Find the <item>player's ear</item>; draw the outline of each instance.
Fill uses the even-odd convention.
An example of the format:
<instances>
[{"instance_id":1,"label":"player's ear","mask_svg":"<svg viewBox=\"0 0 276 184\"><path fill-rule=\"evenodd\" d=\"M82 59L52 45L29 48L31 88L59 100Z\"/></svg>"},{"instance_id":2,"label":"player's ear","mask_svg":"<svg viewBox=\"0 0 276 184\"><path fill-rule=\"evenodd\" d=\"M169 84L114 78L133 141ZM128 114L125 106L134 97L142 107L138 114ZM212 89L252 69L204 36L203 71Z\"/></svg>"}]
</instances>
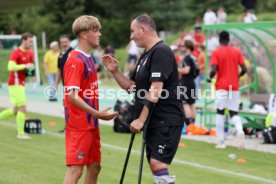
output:
<instances>
[{"instance_id":1,"label":"player's ear","mask_svg":"<svg viewBox=\"0 0 276 184\"><path fill-rule=\"evenodd\" d=\"M87 39L87 35L85 31L84 31L80 33L80 37L84 39Z\"/></svg>"}]
</instances>

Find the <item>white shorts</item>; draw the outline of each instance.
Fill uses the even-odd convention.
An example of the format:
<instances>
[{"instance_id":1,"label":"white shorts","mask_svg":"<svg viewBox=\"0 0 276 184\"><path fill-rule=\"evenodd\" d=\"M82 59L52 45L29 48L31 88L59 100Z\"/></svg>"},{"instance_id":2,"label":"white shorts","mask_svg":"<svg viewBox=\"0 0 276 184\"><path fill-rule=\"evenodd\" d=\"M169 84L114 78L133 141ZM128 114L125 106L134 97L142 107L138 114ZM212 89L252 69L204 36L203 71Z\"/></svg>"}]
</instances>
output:
<instances>
[{"instance_id":1,"label":"white shorts","mask_svg":"<svg viewBox=\"0 0 276 184\"><path fill-rule=\"evenodd\" d=\"M221 90L217 90L215 93L215 105L216 109L222 110L227 108L228 109L232 111L238 111L239 109L239 91L231 91Z\"/></svg>"}]
</instances>

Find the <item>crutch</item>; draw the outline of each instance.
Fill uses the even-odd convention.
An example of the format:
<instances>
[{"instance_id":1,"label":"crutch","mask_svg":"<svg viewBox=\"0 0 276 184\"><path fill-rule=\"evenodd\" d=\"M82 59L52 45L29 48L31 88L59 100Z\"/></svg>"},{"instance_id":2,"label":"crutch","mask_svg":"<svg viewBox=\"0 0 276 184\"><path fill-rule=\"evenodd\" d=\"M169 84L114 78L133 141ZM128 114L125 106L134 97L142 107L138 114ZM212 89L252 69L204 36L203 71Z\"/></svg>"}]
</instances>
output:
<instances>
[{"instance_id":1,"label":"crutch","mask_svg":"<svg viewBox=\"0 0 276 184\"><path fill-rule=\"evenodd\" d=\"M144 156L145 142L147 127L147 121L144 127L143 133L142 144L141 152L140 163L139 169L138 180L138 184L141 184L142 176L143 164Z\"/></svg>"},{"instance_id":2,"label":"crutch","mask_svg":"<svg viewBox=\"0 0 276 184\"><path fill-rule=\"evenodd\" d=\"M138 184L141 184L142 176L143 165L144 155L144 151L146 143L145 140L146 139L147 127L153 111L153 109L151 109L144 125L143 130L142 145L141 152L140 163L138 177Z\"/></svg>"},{"instance_id":3,"label":"crutch","mask_svg":"<svg viewBox=\"0 0 276 184\"><path fill-rule=\"evenodd\" d=\"M133 143L135 137L135 133L132 133L131 136L129 145L128 150L125 161L123 169L120 180L120 184L123 184L123 182L126 170L128 163L129 158L131 151Z\"/></svg>"}]
</instances>

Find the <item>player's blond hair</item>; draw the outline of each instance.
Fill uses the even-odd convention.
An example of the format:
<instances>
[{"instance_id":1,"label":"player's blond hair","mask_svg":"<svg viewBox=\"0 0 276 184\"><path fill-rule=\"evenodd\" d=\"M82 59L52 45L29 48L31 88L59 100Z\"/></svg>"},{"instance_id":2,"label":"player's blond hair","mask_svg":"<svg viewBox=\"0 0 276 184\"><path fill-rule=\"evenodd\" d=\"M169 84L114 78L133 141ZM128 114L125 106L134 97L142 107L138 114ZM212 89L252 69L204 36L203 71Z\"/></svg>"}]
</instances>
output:
<instances>
[{"instance_id":1,"label":"player's blond hair","mask_svg":"<svg viewBox=\"0 0 276 184\"><path fill-rule=\"evenodd\" d=\"M72 30L74 34L78 37L80 33L80 32L84 31L93 30L99 30L101 27L99 20L96 17L87 15L83 15L77 18L76 18L72 25Z\"/></svg>"}]
</instances>

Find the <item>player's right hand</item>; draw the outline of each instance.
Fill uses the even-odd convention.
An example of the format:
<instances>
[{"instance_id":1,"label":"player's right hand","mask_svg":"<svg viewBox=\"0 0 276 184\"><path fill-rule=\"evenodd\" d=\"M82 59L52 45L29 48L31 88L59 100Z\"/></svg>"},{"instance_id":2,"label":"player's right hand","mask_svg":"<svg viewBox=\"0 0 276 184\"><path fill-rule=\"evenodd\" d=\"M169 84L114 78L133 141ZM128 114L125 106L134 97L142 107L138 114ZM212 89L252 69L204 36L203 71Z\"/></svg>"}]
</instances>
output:
<instances>
[{"instance_id":1,"label":"player's right hand","mask_svg":"<svg viewBox=\"0 0 276 184\"><path fill-rule=\"evenodd\" d=\"M208 78L205 80L209 83L213 82L212 81L212 79Z\"/></svg>"},{"instance_id":2,"label":"player's right hand","mask_svg":"<svg viewBox=\"0 0 276 184\"><path fill-rule=\"evenodd\" d=\"M32 63L27 63L25 66L26 69L33 69L34 68L34 64Z\"/></svg>"},{"instance_id":3,"label":"player's right hand","mask_svg":"<svg viewBox=\"0 0 276 184\"><path fill-rule=\"evenodd\" d=\"M112 107L109 107L103 110L99 111L98 110L97 116L96 114L97 118L104 120L110 120L114 118L118 115L118 112L113 112L109 113L108 111L112 109Z\"/></svg>"},{"instance_id":4,"label":"player's right hand","mask_svg":"<svg viewBox=\"0 0 276 184\"><path fill-rule=\"evenodd\" d=\"M118 60L110 55L106 54L102 56L103 63L108 71L112 73L116 72L117 70L118 72Z\"/></svg>"}]
</instances>

